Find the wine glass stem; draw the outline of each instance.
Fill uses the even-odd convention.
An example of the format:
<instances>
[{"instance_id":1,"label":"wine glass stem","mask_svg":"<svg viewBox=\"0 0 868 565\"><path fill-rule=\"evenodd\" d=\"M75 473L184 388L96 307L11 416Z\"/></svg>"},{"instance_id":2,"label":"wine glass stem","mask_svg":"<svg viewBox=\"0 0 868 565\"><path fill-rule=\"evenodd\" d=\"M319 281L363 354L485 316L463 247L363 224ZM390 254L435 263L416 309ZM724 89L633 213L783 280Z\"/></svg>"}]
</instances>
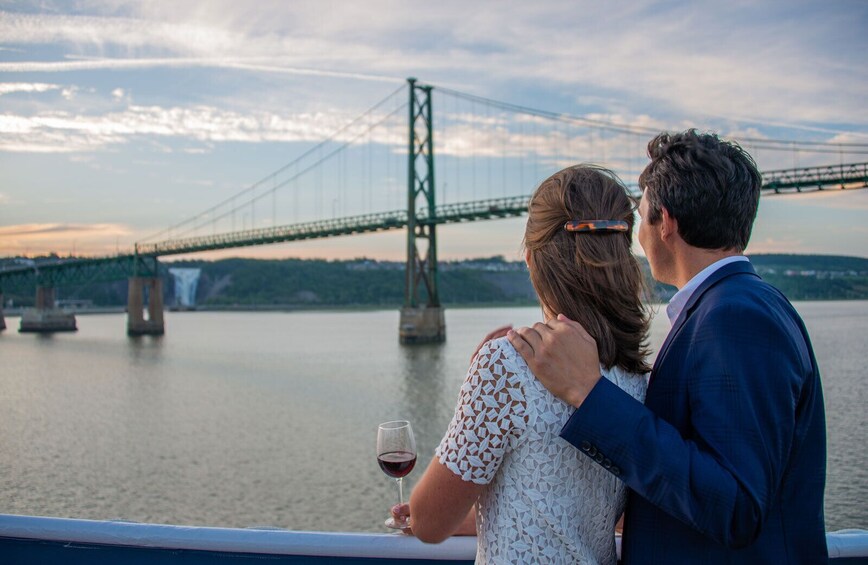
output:
<instances>
[{"instance_id":1,"label":"wine glass stem","mask_svg":"<svg viewBox=\"0 0 868 565\"><path fill-rule=\"evenodd\" d=\"M403 493L403 478L397 478L396 480L398 484L399 492L399 502L402 506L404 504Z\"/></svg>"}]
</instances>

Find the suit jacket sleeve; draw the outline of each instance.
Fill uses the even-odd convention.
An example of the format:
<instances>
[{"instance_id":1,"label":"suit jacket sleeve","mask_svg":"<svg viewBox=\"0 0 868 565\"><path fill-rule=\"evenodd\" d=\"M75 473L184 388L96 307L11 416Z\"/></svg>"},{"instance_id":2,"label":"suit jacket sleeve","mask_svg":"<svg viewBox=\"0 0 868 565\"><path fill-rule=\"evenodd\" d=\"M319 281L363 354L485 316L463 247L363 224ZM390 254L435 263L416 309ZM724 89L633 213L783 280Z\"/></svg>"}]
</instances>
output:
<instances>
[{"instance_id":1,"label":"suit jacket sleeve","mask_svg":"<svg viewBox=\"0 0 868 565\"><path fill-rule=\"evenodd\" d=\"M652 379L667 379L666 371L679 371L685 422L676 428L603 378L561 431L565 439L588 454L614 463L610 470L621 478L631 489L662 510L728 547L743 547L755 540L781 480L792 443L798 399L804 378L807 355L801 335L787 318L760 306L729 303L698 309L681 329L668 354L679 361L660 364Z\"/></svg>"}]
</instances>

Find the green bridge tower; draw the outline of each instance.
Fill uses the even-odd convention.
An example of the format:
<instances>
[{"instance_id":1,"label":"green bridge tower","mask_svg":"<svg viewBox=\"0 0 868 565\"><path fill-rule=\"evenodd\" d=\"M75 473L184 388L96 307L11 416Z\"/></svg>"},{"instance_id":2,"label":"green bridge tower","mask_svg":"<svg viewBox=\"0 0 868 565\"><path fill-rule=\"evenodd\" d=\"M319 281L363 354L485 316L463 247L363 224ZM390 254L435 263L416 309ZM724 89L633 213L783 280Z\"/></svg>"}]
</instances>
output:
<instances>
[{"instance_id":1,"label":"green bridge tower","mask_svg":"<svg viewBox=\"0 0 868 565\"><path fill-rule=\"evenodd\" d=\"M438 292L435 187L431 86L417 85L415 78L409 78L408 206L407 213L407 255L404 305L400 313L399 341L404 344L440 342L445 341L445 319Z\"/></svg>"}]
</instances>

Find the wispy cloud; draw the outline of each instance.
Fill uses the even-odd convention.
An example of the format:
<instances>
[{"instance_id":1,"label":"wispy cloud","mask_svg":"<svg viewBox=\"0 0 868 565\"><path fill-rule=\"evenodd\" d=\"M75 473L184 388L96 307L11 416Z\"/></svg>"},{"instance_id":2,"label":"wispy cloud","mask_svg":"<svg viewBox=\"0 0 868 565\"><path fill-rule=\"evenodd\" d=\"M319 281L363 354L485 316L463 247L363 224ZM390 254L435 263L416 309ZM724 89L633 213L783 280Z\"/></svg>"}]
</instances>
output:
<instances>
[{"instance_id":1,"label":"wispy cloud","mask_svg":"<svg viewBox=\"0 0 868 565\"><path fill-rule=\"evenodd\" d=\"M74 114L70 112L46 112L36 116L26 117L0 113L0 151L19 152L72 152L92 150L108 145L126 143L138 136L174 137L206 142L265 142L320 141L327 138L349 121L349 117L336 113L305 113L293 115L280 115L264 112L247 114L205 106L187 107L131 106L123 111L94 116ZM353 132L346 132L345 136L351 136Z\"/></svg>"},{"instance_id":2,"label":"wispy cloud","mask_svg":"<svg viewBox=\"0 0 868 565\"><path fill-rule=\"evenodd\" d=\"M126 240L132 232L125 226L117 224L86 224L48 223L46 224L23 224L7 226L0 226L0 255L14 256L27 254L32 255L50 253L73 253L87 255L106 255L115 251L122 240ZM64 249L58 248L58 242L63 242Z\"/></svg>"},{"instance_id":3,"label":"wispy cloud","mask_svg":"<svg viewBox=\"0 0 868 565\"><path fill-rule=\"evenodd\" d=\"M180 150L192 154L209 152L216 143L231 142L255 143L272 142L319 142L332 137L336 143L380 143L402 154L406 149L406 128L404 112L377 114L346 128L352 117L339 111L286 114L225 110L209 106L181 107L139 106L133 105L120 112L110 112L100 115L83 115L62 111L49 111L27 117L0 113L0 151L16 152L71 153L91 151L146 138L172 138L205 144L200 147L188 147ZM437 153L442 157L469 159L478 157L504 159L522 157L540 159L557 167L583 160L603 163L613 168L633 173L642 154L644 135L614 134L603 135L579 124L555 123L551 120L531 116L502 113L491 115L445 112L437 134ZM646 116L631 117L594 114L593 119L617 123L662 129L665 125Z\"/></svg>"},{"instance_id":4,"label":"wispy cloud","mask_svg":"<svg viewBox=\"0 0 868 565\"><path fill-rule=\"evenodd\" d=\"M740 115L723 115L713 116L709 115L720 120L739 122L748 122L759 125L769 126L780 128L825 134L829 134L833 136L828 142L835 143L855 142L864 143L868 137L868 132L843 131L840 129L799 124L791 122L784 122L758 118L751 118ZM762 137L765 135L755 128L751 128L752 132L751 137Z\"/></svg>"},{"instance_id":5,"label":"wispy cloud","mask_svg":"<svg viewBox=\"0 0 868 565\"><path fill-rule=\"evenodd\" d=\"M219 68L268 73L353 79L378 82L401 83L404 79L391 76L334 70L294 67L279 64L276 60L264 60L260 58L245 60L230 58L201 57L201 58L178 57L174 58L147 58L127 59L111 58L61 61L36 61L0 62L0 72L15 72L28 73L41 72L45 73L102 70L124 70L170 68Z\"/></svg>"},{"instance_id":6,"label":"wispy cloud","mask_svg":"<svg viewBox=\"0 0 868 565\"><path fill-rule=\"evenodd\" d=\"M799 4L806 16L794 19L790 2L768 2L759 6L664 4L643 1L621 6L585 2L578 6L554 2L516 4L501 10L470 10L461 2L445 1L427 8L424 27L406 23L419 20L414 6L391 2L342 3L314 8L304 3L264 2L257 11L233 2L111 2L89 2L91 10L105 15L0 14L0 33L4 44L61 44L71 46L70 56L98 57L94 60L4 62L0 69L7 72L54 72L80 70L176 67L216 67L264 73L305 74L375 80L395 80L423 69L430 80L473 81L476 92L494 93L506 82L529 84L540 82L618 107L631 106L637 114L647 104L688 116L728 116L730 120L757 121L804 127L817 126L816 122L859 123L866 80L859 55L868 45L859 26L866 9L852 4L837 9ZM105 58L106 53L121 53L127 57Z\"/></svg>"},{"instance_id":7,"label":"wispy cloud","mask_svg":"<svg viewBox=\"0 0 868 565\"><path fill-rule=\"evenodd\" d=\"M4 226L0 227L0 236L9 237L25 237L38 236L47 234L52 235L59 233L69 234L82 233L105 232L107 229L117 231L116 227L100 224L94 225L72 224L25 224L23 225Z\"/></svg>"},{"instance_id":8,"label":"wispy cloud","mask_svg":"<svg viewBox=\"0 0 868 565\"><path fill-rule=\"evenodd\" d=\"M60 85L45 83L0 83L0 96L18 92L31 93L40 93L54 90L58 90L62 88Z\"/></svg>"},{"instance_id":9,"label":"wispy cloud","mask_svg":"<svg viewBox=\"0 0 868 565\"><path fill-rule=\"evenodd\" d=\"M133 18L113 17L97 17L77 15L31 14L0 12L0 27L3 31L4 43L13 44L67 43L102 48L108 45L118 45L129 48L161 47L177 51L218 52L237 44L244 36L212 26L201 26L191 22L180 24Z\"/></svg>"},{"instance_id":10,"label":"wispy cloud","mask_svg":"<svg viewBox=\"0 0 868 565\"><path fill-rule=\"evenodd\" d=\"M746 251L749 255L754 254L779 253L789 250L798 249L802 252L806 253L810 252L809 246L811 242L802 237L791 236L787 237L767 237L763 239L753 238L750 242Z\"/></svg>"},{"instance_id":11,"label":"wispy cloud","mask_svg":"<svg viewBox=\"0 0 868 565\"><path fill-rule=\"evenodd\" d=\"M821 209L831 211L845 211L849 212L868 211L868 189L859 187L848 190L830 189L809 192L793 197L787 195L779 196L768 196L768 198L788 198L788 204L793 207L798 207L807 212Z\"/></svg>"}]
</instances>

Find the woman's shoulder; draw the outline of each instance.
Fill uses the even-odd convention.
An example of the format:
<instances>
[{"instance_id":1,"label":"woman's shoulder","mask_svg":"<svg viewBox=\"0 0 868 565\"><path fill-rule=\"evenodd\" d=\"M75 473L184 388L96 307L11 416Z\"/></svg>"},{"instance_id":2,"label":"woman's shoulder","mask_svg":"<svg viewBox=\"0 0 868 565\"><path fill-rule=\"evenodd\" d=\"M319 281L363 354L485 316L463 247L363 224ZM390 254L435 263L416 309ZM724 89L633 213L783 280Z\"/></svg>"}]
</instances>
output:
<instances>
[{"instance_id":1,"label":"woman's shoulder","mask_svg":"<svg viewBox=\"0 0 868 565\"><path fill-rule=\"evenodd\" d=\"M515 349L506 337L486 341L480 349L471 367L471 372L484 372L496 379L502 378L519 383L524 382L529 374L529 369L521 356Z\"/></svg>"},{"instance_id":2,"label":"woman's shoulder","mask_svg":"<svg viewBox=\"0 0 868 565\"><path fill-rule=\"evenodd\" d=\"M644 401L645 396L648 384L648 373L633 373L617 366L606 368L601 366L601 375L606 378L638 400Z\"/></svg>"},{"instance_id":3,"label":"woman's shoulder","mask_svg":"<svg viewBox=\"0 0 868 565\"><path fill-rule=\"evenodd\" d=\"M511 369L525 371L527 370L527 366L524 360L508 339L507 337L501 337L486 342L481 351L485 350L490 357L499 359Z\"/></svg>"}]
</instances>

